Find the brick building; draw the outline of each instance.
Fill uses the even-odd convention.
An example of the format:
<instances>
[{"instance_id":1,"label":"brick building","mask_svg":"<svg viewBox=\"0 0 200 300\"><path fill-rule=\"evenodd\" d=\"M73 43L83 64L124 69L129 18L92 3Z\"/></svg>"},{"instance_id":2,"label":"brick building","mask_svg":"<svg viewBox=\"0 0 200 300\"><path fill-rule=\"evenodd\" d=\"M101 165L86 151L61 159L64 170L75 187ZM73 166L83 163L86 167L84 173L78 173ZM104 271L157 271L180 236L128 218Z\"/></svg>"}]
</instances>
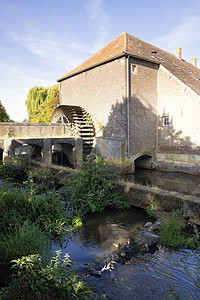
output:
<instances>
[{"instance_id":1,"label":"brick building","mask_svg":"<svg viewBox=\"0 0 200 300\"><path fill-rule=\"evenodd\" d=\"M124 32L76 68L64 76L58 79L60 86L60 110L70 119L69 109L78 107L92 118L95 129L95 137L93 147L97 153L106 157L108 163L121 167L129 171L134 171L134 166L141 166L151 168L156 166L163 169L176 170L196 174L200 174L200 71L196 65L196 59L191 63L182 60L182 49L177 47L174 55L138 39ZM55 112L54 119L60 115Z\"/></svg>"}]
</instances>

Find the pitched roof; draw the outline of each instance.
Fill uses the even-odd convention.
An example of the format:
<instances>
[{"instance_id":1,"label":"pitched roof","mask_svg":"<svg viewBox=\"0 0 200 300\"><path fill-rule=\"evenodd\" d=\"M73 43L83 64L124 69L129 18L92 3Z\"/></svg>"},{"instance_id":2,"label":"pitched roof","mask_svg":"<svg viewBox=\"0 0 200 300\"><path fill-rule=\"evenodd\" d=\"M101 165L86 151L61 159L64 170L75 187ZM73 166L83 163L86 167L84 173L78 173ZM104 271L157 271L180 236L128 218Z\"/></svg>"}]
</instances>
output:
<instances>
[{"instance_id":1,"label":"pitched roof","mask_svg":"<svg viewBox=\"0 0 200 300\"><path fill-rule=\"evenodd\" d=\"M190 63L178 58L174 55L170 53L152 45L141 40L125 32L118 36L112 41L99 51L93 55L85 61L80 65L65 75L58 79L58 81L61 81L76 74L96 66L97 65L124 55L130 55L143 60L147 60L155 63L163 65L166 69L174 75L199 95L200 95L200 69L194 66Z\"/></svg>"}]
</instances>

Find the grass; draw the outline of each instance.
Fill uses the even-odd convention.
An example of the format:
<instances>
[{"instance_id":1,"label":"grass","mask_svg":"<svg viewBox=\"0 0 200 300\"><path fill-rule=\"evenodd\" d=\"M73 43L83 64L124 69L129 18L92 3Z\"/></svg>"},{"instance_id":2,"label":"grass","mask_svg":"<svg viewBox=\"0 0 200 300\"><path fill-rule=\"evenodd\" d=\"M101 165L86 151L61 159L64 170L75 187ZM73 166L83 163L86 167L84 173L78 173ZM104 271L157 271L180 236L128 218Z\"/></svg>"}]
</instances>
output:
<instances>
[{"instance_id":1,"label":"grass","mask_svg":"<svg viewBox=\"0 0 200 300\"><path fill-rule=\"evenodd\" d=\"M180 215L176 212L175 212L171 214L171 215L168 219L162 220L162 221L159 234L160 240L159 238L159 243L162 245L168 246L177 247L185 246L193 248L199 247L200 243L200 239L199 232L196 226L195 225L191 226L190 224L190 228L186 230L183 230L185 226L186 225L182 223L180 219Z\"/></svg>"},{"instance_id":2,"label":"grass","mask_svg":"<svg viewBox=\"0 0 200 300\"><path fill-rule=\"evenodd\" d=\"M11 231L3 235L2 233L0 236L0 264L4 267L10 264L10 261L17 258L34 253L38 253L41 255L45 254L46 256L48 253L48 241L47 237L43 231L37 225L33 224L29 224L25 222L22 226L15 226L14 230Z\"/></svg>"}]
</instances>

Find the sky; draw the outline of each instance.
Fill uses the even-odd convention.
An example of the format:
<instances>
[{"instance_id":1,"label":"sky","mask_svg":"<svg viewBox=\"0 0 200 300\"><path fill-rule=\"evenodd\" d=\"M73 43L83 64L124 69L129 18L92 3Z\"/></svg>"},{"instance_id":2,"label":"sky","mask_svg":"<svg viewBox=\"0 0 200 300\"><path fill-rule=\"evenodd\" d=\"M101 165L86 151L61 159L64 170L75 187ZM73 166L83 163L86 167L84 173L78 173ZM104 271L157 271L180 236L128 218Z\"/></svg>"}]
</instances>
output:
<instances>
[{"instance_id":1,"label":"sky","mask_svg":"<svg viewBox=\"0 0 200 300\"><path fill-rule=\"evenodd\" d=\"M193 57L197 57L200 67L200 0L145 0L141 1L135 0L72 0L0 0L0 99L11 119L20 122L27 118L27 112L25 104L29 90L35 86L49 87L57 83L57 79L67 73L103 47L124 31L146 42L150 43L167 51L173 53L176 47L182 47L184 59L190 62Z\"/></svg>"}]
</instances>

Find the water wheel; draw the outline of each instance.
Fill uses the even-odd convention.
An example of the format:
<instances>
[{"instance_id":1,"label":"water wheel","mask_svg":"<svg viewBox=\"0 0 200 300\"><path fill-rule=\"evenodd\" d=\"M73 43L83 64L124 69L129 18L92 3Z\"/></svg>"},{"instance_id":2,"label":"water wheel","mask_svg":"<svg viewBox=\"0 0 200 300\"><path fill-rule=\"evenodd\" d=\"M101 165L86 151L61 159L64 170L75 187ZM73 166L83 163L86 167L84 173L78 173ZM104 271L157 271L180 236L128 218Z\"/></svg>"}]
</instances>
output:
<instances>
[{"instance_id":1,"label":"water wheel","mask_svg":"<svg viewBox=\"0 0 200 300\"><path fill-rule=\"evenodd\" d=\"M83 140L83 155L85 156L90 154L92 150L94 141L95 133L95 129L92 120L90 116L82 107L78 106L60 105L54 112L51 119L51 123L63 123L65 124L70 123L75 125L78 130L80 136Z\"/></svg>"}]
</instances>

